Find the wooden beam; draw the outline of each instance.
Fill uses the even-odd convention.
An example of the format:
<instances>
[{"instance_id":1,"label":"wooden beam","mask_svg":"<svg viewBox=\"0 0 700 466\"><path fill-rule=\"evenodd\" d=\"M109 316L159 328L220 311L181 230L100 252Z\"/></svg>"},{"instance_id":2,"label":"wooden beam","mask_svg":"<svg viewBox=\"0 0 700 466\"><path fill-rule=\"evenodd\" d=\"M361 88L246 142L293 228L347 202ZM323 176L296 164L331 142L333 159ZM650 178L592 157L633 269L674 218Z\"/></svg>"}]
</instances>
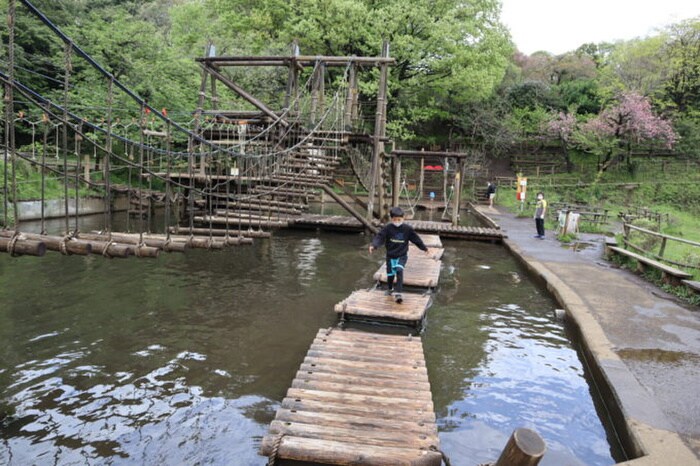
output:
<instances>
[{"instance_id":1,"label":"wooden beam","mask_svg":"<svg viewBox=\"0 0 700 466\"><path fill-rule=\"evenodd\" d=\"M280 117L262 102L250 94L216 69L210 66L202 65L205 70L251 104L258 108L264 113L274 119L276 120ZM288 127L289 123L283 119L278 120L283 126Z\"/></svg>"}]
</instances>

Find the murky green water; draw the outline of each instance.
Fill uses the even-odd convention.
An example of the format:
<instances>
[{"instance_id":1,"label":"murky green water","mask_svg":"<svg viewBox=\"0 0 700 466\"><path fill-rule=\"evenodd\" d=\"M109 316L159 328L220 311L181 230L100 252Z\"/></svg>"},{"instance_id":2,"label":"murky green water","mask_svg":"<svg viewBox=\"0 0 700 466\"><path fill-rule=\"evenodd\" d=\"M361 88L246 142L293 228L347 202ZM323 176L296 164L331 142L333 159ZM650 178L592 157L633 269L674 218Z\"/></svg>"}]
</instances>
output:
<instances>
[{"instance_id":1,"label":"murky green water","mask_svg":"<svg viewBox=\"0 0 700 466\"><path fill-rule=\"evenodd\" d=\"M356 289L368 287L382 257L365 254L366 239L358 235L302 232L279 234L270 240L256 240L255 245L218 252L191 251L184 255L163 255L157 260L107 260L100 257L63 257L52 252L41 258L0 258L0 409L14 413L2 423L0 434L0 464L209 464L264 465L265 459L257 455L258 444L318 329L336 324L332 306ZM488 244L447 242L441 288L430 313L424 344L443 448L457 466L495 460L514 427L533 427L545 438L549 451L540 465L608 465L614 462L579 362L560 323L553 318L554 302L533 285L503 247Z\"/></svg>"}]
</instances>

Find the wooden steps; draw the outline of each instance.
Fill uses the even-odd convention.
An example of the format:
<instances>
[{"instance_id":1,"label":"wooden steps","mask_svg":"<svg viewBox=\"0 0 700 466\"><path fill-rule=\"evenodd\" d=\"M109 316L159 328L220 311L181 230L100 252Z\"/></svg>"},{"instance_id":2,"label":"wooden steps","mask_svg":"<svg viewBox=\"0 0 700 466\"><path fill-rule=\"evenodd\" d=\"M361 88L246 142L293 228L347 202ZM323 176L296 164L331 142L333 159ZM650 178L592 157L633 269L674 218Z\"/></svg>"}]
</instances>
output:
<instances>
[{"instance_id":1,"label":"wooden steps","mask_svg":"<svg viewBox=\"0 0 700 466\"><path fill-rule=\"evenodd\" d=\"M338 329L328 330L320 329L275 418L262 442L261 453L269 457L277 445L277 459L322 464L384 465L403 464L437 466L441 465L441 455L430 448L439 446L435 417L421 340L409 337Z\"/></svg>"}]
</instances>

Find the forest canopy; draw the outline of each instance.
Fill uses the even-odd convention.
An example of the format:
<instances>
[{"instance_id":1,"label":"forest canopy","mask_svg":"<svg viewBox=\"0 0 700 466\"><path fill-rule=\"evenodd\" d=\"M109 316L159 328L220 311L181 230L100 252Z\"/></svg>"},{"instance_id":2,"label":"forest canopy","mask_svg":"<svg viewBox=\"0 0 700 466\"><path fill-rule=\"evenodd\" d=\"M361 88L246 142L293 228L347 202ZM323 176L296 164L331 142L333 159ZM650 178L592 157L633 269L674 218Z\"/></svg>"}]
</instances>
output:
<instances>
[{"instance_id":1,"label":"forest canopy","mask_svg":"<svg viewBox=\"0 0 700 466\"><path fill-rule=\"evenodd\" d=\"M244 0L62 0L36 0L32 2L98 62L156 108L168 108L171 115L185 117L195 108L201 71L194 60L204 55L209 43L214 45L217 55L288 55L295 40L304 55L379 56L383 40L390 41L390 53L397 63L391 68L388 134L408 146L472 147L495 157L520 143L547 139L617 160L637 147L700 156L700 17L672 24L652 36L617 43L583 44L577 49L557 56L541 51L528 56L518 52L500 18L499 0L384 0L269 0L262 3ZM21 82L53 99L60 96L65 59L61 43L35 18L28 14L21 2L17 2L16 75ZM655 130L604 137L591 131L597 120L609 118L626 102L635 101L658 126ZM103 80L89 67L76 65L72 72L77 85L70 100L86 108L98 109L104 106ZM238 77L246 87L262 92L273 103L282 98L283 83L271 76L252 73ZM7 66L7 31L3 30L2 68ZM373 80L360 84L366 95L373 94ZM8 0L0 0L2 10L7 12Z\"/></svg>"}]
</instances>

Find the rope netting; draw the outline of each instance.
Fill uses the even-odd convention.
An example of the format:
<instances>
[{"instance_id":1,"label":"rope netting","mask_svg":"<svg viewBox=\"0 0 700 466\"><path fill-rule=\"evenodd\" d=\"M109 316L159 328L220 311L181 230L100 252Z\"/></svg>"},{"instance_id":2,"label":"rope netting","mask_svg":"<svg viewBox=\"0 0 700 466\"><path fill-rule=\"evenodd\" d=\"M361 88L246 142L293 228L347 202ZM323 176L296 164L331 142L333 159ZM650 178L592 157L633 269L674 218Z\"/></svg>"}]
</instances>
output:
<instances>
[{"instance_id":1,"label":"rope netting","mask_svg":"<svg viewBox=\"0 0 700 466\"><path fill-rule=\"evenodd\" d=\"M137 226L140 238L153 227L152 202L162 202L166 205L165 234L170 235L171 215L177 215L179 205L187 205L190 235L195 230L195 214L205 214L204 221L210 231L214 228L214 219L225 225L227 237L231 226L240 231L272 220L277 195L293 204L304 204L321 183L330 182L335 164L349 150L351 158L357 150L347 148L347 135L353 121L361 121L361 106L352 95L357 93L357 66L350 60L340 71L328 72L321 59L303 69L295 79L304 78L293 90L287 85L284 107L271 118L256 117L256 110L244 112L247 118L230 117L221 109L241 103L239 98L205 69L196 112L156 110L98 63L28 1L20 0L31 15L47 26L64 49L63 62L51 68L64 70L60 76L16 66L13 51L16 46L13 40L8 41L7 61L1 60L0 82L6 87L5 112L1 115L3 132L3 218L5 228L17 225L17 208L12 216L8 205L28 196L32 184L40 187L42 233L46 233L44 205L48 195L47 187L59 182L63 184L64 234L78 233L80 199L87 194L102 196L105 200L103 232L112 232L113 192L125 192L136 206ZM72 77L73 66L79 60L102 76L102 82L91 80L90 95L102 95L104 106L80 105L81 82ZM46 96L17 80L15 70L44 78L54 86L61 83L61 91ZM17 166L32 167L40 173L39 179L27 176L18 181L16 177ZM9 1L9 10L13 19L17 13L14 1ZM15 142L16 133L21 141L19 147ZM127 215L127 231L132 228ZM237 77L235 70L226 76ZM348 104L357 107L349 112ZM368 159L366 149L361 158Z\"/></svg>"}]
</instances>

